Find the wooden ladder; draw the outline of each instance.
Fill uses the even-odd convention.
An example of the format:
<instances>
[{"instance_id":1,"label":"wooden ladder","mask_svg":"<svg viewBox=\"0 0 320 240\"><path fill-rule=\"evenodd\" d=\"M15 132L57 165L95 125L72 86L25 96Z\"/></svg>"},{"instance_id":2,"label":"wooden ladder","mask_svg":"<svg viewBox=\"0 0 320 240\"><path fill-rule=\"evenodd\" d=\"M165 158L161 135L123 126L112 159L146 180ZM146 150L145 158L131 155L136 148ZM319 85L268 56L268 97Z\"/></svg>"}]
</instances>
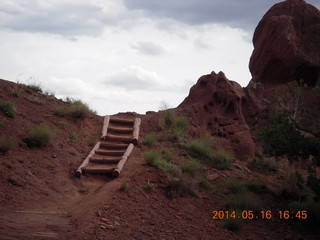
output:
<instances>
[{"instance_id":1,"label":"wooden ladder","mask_svg":"<svg viewBox=\"0 0 320 240\"><path fill-rule=\"evenodd\" d=\"M115 177L119 176L122 169L133 149L138 143L139 131L141 122L141 118L127 118L115 116L111 116L107 115L104 120L101 138L96 144L76 172L76 176L80 176L84 173L97 174L111 174Z\"/></svg>"}]
</instances>

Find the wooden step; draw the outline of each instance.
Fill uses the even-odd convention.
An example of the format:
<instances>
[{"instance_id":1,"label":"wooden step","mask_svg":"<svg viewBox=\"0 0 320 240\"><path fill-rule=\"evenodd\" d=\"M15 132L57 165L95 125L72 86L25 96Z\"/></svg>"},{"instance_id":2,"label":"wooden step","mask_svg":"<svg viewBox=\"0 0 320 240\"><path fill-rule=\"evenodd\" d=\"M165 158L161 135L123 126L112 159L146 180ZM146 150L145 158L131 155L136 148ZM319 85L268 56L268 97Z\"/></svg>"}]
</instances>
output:
<instances>
[{"instance_id":1,"label":"wooden step","mask_svg":"<svg viewBox=\"0 0 320 240\"><path fill-rule=\"evenodd\" d=\"M116 123L129 124L133 125L134 123L134 119L130 119L118 118L112 117L111 119L110 117L110 122Z\"/></svg>"},{"instance_id":2,"label":"wooden step","mask_svg":"<svg viewBox=\"0 0 320 240\"><path fill-rule=\"evenodd\" d=\"M105 156L98 155L94 155L94 156L90 158L90 162L94 163L105 164L114 164L118 163L121 159L121 157L119 156L115 157Z\"/></svg>"},{"instance_id":3,"label":"wooden step","mask_svg":"<svg viewBox=\"0 0 320 240\"><path fill-rule=\"evenodd\" d=\"M128 144L108 142L101 142L100 144L100 148L107 149L123 149L125 150L128 146Z\"/></svg>"},{"instance_id":4,"label":"wooden step","mask_svg":"<svg viewBox=\"0 0 320 240\"><path fill-rule=\"evenodd\" d=\"M116 133L131 133L132 135L133 131L133 128L131 127L132 128L128 127L119 127L109 126L108 131L110 131Z\"/></svg>"},{"instance_id":5,"label":"wooden step","mask_svg":"<svg viewBox=\"0 0 320 240\"><path fill-rule=\"evenodd\" d=\"M99 148L99 150L98 148L95 152L95 154L107 156L122 156L124 154L125 150L108 150Z\"/></svg>"},{"instance_id":6,"label":"wooden step","mask_svg":"<svg viewBox=\"0 0 320 240\"><path fill-rule=\"evenodd\" d=\"M89 163L83 170L85 173L100 174L112 173L114 170L116 165L107 165L99 164Z\"/></svg>"},{"instance_id":7,"label":"wooden step","mask_svg":"<svg viewBox=\"0 0 320 240\"><path fill-rule=\"evenodd\" d=\"M127 136L119 135L109 134L106 136L106 140L109 141L117 141L121 142L130 143L132 140L132 136Z\"/></svg>"}]
</instances>

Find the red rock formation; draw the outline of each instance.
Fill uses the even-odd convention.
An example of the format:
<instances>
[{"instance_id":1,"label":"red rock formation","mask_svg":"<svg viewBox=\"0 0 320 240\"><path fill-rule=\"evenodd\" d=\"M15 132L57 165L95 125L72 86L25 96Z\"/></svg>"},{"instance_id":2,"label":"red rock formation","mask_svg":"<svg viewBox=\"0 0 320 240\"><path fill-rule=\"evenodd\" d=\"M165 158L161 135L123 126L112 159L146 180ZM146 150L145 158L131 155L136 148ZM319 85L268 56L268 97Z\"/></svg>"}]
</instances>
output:
<instances>
[{"instance_id":1,"label":"red rock formation","mask_svg":"<svg viewBox=\"0 0 320 240\"><path fill-rule=\"evenodd\" d=\"M242 112L242 106L246 104L245 92L239 84L233 81L229 81L222 72L217 73L213 72L209 75L202 76L198 81L197 84L192 87L188 96L178 107L178 110L182 111L192 120L193 129L195 134L203 136L207 134L215 136L224 146L228 146L233 149L237 157L241 159L246 159L254 153L255 146L251 136L250 131Z\"/></svg>"},{"instance_id":2,"label":"red rock formation","mask_svg":"<svg viewBox=\"0 0 320 240\"><path fill-rule=\"evenodd\" d=\"M302 79L310 86L314 86L319 79L320 61L320 11L312 5L308 4L303 0L288 0L275 5L267 12L259 23L255 31L253 39L254 49L253 53L251 57L249 66L254 82L260 82L265 84L274 83L279 84Z\"/></svg>"}]
</instances>

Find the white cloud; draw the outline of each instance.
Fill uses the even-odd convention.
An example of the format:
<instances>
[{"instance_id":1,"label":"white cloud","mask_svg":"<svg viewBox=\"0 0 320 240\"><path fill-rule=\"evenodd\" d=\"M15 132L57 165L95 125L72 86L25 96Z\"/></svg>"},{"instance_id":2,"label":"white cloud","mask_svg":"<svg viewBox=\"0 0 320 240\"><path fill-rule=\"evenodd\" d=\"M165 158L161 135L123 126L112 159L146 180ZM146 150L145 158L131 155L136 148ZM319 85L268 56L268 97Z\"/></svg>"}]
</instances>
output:
<instances>
[{"instance_id":1,"label":"white cloud","mask_svg":"<svg viewBox=\"0 0 320 240\"><path fill-rule=\"evenodd\" d=\"M160 45L150 41L141 41L131 46L137 50L140 54L154 56L159 56L165 54L167 52L165 48Z\"/></svg>"}]
</instances>

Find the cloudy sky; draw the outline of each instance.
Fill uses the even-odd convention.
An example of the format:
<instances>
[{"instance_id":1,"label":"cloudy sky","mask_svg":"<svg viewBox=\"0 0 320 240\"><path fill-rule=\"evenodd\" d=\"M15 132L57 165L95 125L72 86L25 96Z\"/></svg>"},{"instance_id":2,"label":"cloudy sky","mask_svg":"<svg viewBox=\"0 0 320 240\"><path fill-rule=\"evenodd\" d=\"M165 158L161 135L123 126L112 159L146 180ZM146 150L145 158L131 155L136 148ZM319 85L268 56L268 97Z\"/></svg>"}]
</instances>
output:
<instances>
[{"instance_id":1,"label":"cloudy sky","mask_svg":"<svg viewBox=\"0 0 320 240\"><path fill-rule=\"evenodd\" d=\"M71 97L83 100L101 115L130 111L144 113L149 110L157 111L162 101L173 107L177 106L188 94L190 88L200 76L212 72L223 71L229 79L239 82L242 86L246 86L251 78L248 68L249 59L253 49L251 41L254 29L265 12L278 1L271 0L113 0L0 0L0 78L12 81L33 84L40 84L43 89L51 91L59 98ZM319 0L305 0L319 8Z\"/></svg>"}]
</instances>

